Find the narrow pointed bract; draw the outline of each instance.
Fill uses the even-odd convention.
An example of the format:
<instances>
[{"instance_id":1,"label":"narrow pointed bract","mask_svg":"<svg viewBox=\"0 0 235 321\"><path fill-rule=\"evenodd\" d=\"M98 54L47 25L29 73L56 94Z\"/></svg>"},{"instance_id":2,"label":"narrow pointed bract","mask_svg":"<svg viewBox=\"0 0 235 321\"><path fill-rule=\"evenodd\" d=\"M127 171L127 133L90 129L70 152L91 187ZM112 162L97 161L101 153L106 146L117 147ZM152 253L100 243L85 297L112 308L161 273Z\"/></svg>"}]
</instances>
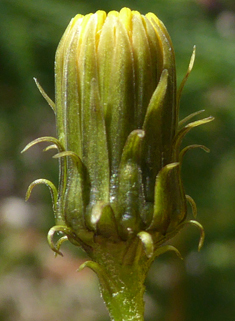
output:
<instances>
[{"instance_id":1,"label":"narrow pointed bract","mask_svg":"<svg viewBox=\"0 0 235 321\"><path fill-rule=\"evenodd\" d=\"M200 228L201 232L200 246L202 245L204 235L201 225L195 221L187 220L187 201L191 204L194 216L196 213L196 205L191 197L185 195L181 175L181 168L183 157L187 150L198 147L208 151L203 145L192 145L180 150L181 143L185 135L193 128L211 121L212 117L188 123L199 111L187 117L180 123L178 119L180 97L186 81L192 69L195 56L195 48L185 77L177 92L174 48L169 35L163 23L152 13L144 15L124 7L120 12L112 11L107 14L102 11L83 16L79 14L72 19L61 40L56 53L55 64L55 80L56 94L55 105L36 81L38 88L56 114L57 138L47 137L40 138L27 145L25 150L40 142L52 142L59 152L55 156L59 161L59 185L57 191L54 185L46 180L35 181L30 187L27 198L35 184L43 183L48 186L52 194L56 225L49 231L48 238L51 248L60 255L60 247L65 240L82 247L92 260L82 266L90 266L100 277L102 294L114 320L142 320L143 304L139 302L139 307L131 317L129 303L123 309L120 319L115 317L119 305L123 300L113 293L114 289L122 297L125 293L127 301L133 295L142 300L144 279L151 263L157 256L167 251L174 251L180 256L179 251L170 245L162 246L164 242L173 237L187 222ZM64 236L55 244L53 239L56 232L61 232ZM120 287L121 282L129 288L130 294ZM135 278L127 279L131 271L137 273Z\"/></svg>"}]
</instances>

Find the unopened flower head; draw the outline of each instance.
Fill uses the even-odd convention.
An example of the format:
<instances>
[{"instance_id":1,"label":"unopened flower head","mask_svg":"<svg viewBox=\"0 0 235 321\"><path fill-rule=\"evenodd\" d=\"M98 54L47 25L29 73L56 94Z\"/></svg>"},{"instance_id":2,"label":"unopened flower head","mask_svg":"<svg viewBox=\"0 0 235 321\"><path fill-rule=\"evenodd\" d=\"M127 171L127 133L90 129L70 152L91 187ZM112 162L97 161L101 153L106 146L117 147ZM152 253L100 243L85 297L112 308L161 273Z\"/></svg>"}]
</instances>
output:
<instances>
[{"instance_id":1,"label":"unopened flower head","mask_svg":"<svg viewBox=\"0 0 235 321\"><path fill-rule=\"evenodd\" d=\"M137 239L142 243L146 257L151 258L157 253L160 245L173 236L188 222L200 227L203 241L203 231L200 224L193 220L187 221L187 200L191 204L195 215L197 207L191 197L185 195L181 177L181 166L183 156L188 149L196 147L207 148L200 145L193 145L180 150L181 141L187 132L192 128L211 121L211 117L189 123L190 119L199 113L188 116L185 120L178 122L178 112L181 93L186 80L192 68L195 54L195 49L186 75L177 92L174 50L168 33L162 22L151 12L142 16L139 12L124 8L120 12L112 11L107 14L103 11L83 16L79 14L72 19L61 40L56 53L55 68L56 99L55 104L48 98L38 83L38 87L55 112L58 139L50 137L44 137L36 140L29 144L26 149L39 142L48 141L52 143L51 147L57 148L58 152L54 157L59 158L60 176L58 191L52 183L45 179L37 180L30 185L27 196L38 182L47 184L52 192L56 225L49 231L48 238L52 249L58 254L61 243L66 239L86 250L91 257L97 243L130 243ZM54 232L63 232L65 236L54 245L53 239Z\"/></svg>"}]
</instances>

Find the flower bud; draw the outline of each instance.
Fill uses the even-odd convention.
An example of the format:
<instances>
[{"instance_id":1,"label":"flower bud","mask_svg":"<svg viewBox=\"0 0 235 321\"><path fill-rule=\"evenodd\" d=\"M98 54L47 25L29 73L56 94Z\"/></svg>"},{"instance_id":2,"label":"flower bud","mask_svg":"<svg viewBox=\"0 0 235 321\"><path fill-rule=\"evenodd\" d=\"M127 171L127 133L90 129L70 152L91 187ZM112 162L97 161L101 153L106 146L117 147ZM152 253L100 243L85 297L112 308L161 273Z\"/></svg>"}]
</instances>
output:
<instances>
[{"instance_id":1,"label":"flower bud","mask_svg":"<svg viewBox=\"0 0 235 321\"><path fill-rule=\"evenodd\" d=\"M202 145L192 145L180 152L181 142L186 133L192 128L211 121L210 117L184 125L178 122L179 100L185 82L192 68L195 52L192 56L188 71L178 91L176 89L175 57L171 39L163 23L151 12L142 16L139 12L124 8L120 12L112 11L107 14L102 11L83 16L79 14L72 19L61 40L56 53L55 68L56 102L55 107L38 84L39 89L55 111L58 140L48 137L39 139L28 145L26 149L38 142L49 140L58 151L54 157L59 158L60 174L58 192L53 184L46 180L30 184L28 195L35 184L44 183L48 185L53 196L56 225L49 233L49 242L54 251L59 253L59 248L64 239L69 239L72 243L82 246L94 260L97 243L124 244L128 247L138 239L142 244L146 257L153 259L160 245L176 234L186 221L188 199L195 213L196 206L191 197L185 195L181 177L181 164L184 153L190 148L199 147L208 150ZM54 232L62 231L66 236L55 245L52 239ZM200 224L195 221L189 221L202 229Z\"/></svg>"}]
</instances>

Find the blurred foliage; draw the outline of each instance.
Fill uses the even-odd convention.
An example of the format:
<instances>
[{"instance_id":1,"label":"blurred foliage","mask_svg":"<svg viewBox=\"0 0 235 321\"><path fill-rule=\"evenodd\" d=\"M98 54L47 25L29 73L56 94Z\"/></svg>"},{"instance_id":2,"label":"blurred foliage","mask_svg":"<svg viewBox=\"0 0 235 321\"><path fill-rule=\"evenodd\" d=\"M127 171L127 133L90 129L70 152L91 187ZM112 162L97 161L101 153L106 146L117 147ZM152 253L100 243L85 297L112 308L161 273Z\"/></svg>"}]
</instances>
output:
<instances>
[{"instance_id":1,"label":"blurred foliage","mask_svg":"<svg viewBox=\"0 0 235 321\"><path fill-rule=\"evenodd\" d=\"M50 97L54 99L54 78L53 74L54 54L58 43L70 19L77 13L85 14L100 9L108 11L126 6L144 13L152 11L165 23L172 38L175 48L179 83L186 72L193 46L197 46L196 63L184 90L181 105L181 118L197 110L205 109L204 116L215 115L215 121L192 131L185 140L185 145L192 143L203 143L211 149L211 154L206 154L200 150L190 151L185 157L183 171L186 192L194 198L198 206L198 219L206 229L206 242L200 254L196 251L198 236L193 228L185 229L174 241L186 259L182 262L168 254L160 258L153 264L147 281L146 306L146 321L160 320L175 321L234 320L235 306L235 159L235 5L233 0L119 0L113 1L77 0L0 0L0 180L0 321L17 320L21 321L74 320L108 320L107 313L98 294L97 280L90 270L75 274L76 269L84 258L84 254L69 246L64 247L65 258L53 259L53 255L46 243L46 231L54 224L49 192L43 187L35 188L29 203L25 204L23 198L28 185L33 180L42 176L57 182L57 162L51 159L51 152L42 153L43 146L36 146L22 156L19 151L31 140L40 136L56 135L53 113L38 92L32 78L37 78Z\"/></svg>"}]
</instances>

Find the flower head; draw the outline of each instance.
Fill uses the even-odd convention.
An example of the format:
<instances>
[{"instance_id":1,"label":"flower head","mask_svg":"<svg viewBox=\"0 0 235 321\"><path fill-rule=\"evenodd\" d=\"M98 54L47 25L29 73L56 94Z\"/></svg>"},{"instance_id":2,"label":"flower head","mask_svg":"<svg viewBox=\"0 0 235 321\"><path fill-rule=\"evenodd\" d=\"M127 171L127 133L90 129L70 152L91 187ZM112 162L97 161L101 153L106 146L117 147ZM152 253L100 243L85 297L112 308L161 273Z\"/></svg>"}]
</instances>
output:
<instances>
[{"instance_id":1,"label":"flower head","mask_svg":"<svg viewBox=\"0 0 235 321\"><path fill-rule=\"evenodd\" d=\"M72 19L61 40L56 53L55 67L56 100L54 105L38 84L39 89L55 111L58 139L46 137L34 141L28 145L26 149L38 142L49 141L59 151L54 157L59 158L60 170L60 178L58 192L53 184L46 180L35 181L29 186L28 197L34 184L45 183L50 187L53 197L56 226L49 231L49 242L54 251L58 253L61 243L66 239L86 250L93 259L99 255L95 253L98 244L126 244L126 249L137 240L143 245L143 255L152 260L159 252L159 246L178 232L185 223L187 212L187 199L196 213L196 206L191 197L185 195L181 177L181 164L184 153L190 148L199 147L207 150L204 146L196 145L190 146L180 151L181 142L186 133L192 128L211 121L212 117L189 123L185 126L178 122L178 113L180 96L185 82L192 68L195 52L193 53L188 71L178 91L176 89L176 76L174 51L170 37L163 23L152 13L144 15L124 7L120 12L112 11L107 14L103 11L83 16L79 14ZM60 231L66 235L55 245L52 239L54 233ZM189 221L200 227L203 235L201 225L195 221Z\"/></svg>"}]
</instances>

